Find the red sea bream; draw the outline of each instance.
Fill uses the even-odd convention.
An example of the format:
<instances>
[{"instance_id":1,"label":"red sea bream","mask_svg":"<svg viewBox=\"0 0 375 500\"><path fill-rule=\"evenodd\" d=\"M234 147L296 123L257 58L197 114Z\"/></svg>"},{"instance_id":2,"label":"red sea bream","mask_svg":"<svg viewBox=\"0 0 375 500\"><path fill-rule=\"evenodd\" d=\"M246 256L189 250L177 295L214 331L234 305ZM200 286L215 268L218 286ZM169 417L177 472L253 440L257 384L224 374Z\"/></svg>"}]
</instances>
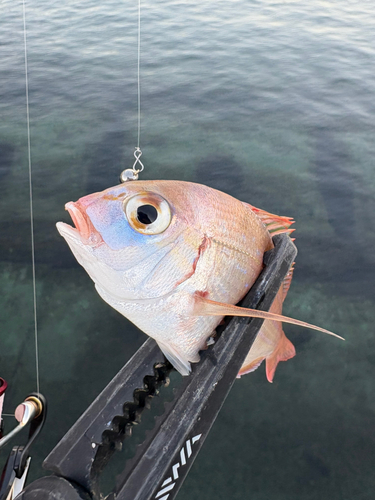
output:
<instances>
[{"instance_id":1,"label":"red sea bream","mask_svg":"<svg viewBox=\"0 0 375 500\"><path fill-rule=\"evenodd\" d=\"M190 363L199 362L199 351L206 347L206 342L225 315L260 316L266 319L238 375L253 371L265 358L267 378L271 382L278 362L293 357L295 353L292 343L286 338L279 321L283 303L291 278L291 270L280 290L269 313L262 313L235 307L252 286L262 269L264 252L273 247L271 235L283 232L290 233L291 218L276 216L255 208L224 193L203 185L179 181L131 181L65 204L76 227L60 222L56 226L69 245L76 258L92 279L99 294L105 301L156 341L165 355L181 374L188 375L192 369ZM305 323L282 317L283 321L309 326Z\"/></svg>"}]
</instances>

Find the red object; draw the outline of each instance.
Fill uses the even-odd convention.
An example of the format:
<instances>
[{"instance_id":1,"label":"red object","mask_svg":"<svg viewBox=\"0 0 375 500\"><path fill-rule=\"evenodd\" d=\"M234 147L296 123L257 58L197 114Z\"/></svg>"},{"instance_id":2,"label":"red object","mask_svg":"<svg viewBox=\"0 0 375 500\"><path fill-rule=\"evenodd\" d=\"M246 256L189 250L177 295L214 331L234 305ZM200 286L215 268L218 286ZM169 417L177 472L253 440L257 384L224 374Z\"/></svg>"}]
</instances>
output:
<instances>
[{"instance_id":1,"label":"red object","mask_svg":"<svg viewBox=\"0 0 375 500\"><path fill-rule=\"evenodd\" d=\"M0 397L4 394L7 388L7 383L4 379L0 377Z\"/></svg>"},{"instance_id":2,"label":"red object","mask_svg":"<svg viewBox=\"0 0 375 500\"><path fill-rule=\"evenodd\" d=\"M2 413L3 402L4 398L4 394L7 388L7 383L4 379L0 378L0 440L3 436L3 422L1 417Z\"/></svg>"}]
</instances>

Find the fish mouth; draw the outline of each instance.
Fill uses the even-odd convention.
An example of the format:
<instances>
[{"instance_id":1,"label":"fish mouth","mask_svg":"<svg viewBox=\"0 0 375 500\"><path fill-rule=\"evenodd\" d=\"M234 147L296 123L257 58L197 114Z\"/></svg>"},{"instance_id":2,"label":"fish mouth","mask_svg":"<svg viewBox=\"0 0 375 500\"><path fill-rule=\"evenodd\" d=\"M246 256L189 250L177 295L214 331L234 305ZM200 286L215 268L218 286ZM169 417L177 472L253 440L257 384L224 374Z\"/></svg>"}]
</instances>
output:
<instances>
[{"instance_id":1,"label":"fish mouth","mask_svg":"<svg viewBox=\"0 0 375 500\"><path fill-rule=\"evenodd\" d=\"M56 226L58 230L63 237L67 236L76 239L80 239L82 243L93 247L98 245L103 242L101 235L97 232L88 216L79 206L79 202L75 203L73 202L67 202L65 208L69 213L75 227L73 227L68 224L59 221Z\"/></svg>"},{"instance_id":2,"label":"fish mouth","mask_svg":"<svg viewBox=\"0 0 375 500\"><path fill-rule=\"evenodd\" d=\"M83 241L87 241L89 238L91 233L89 220L85 214L78 208L76 203L72 202L67 202L64 208L68 211L71 218L76 229L80 235Z\"/></svg>"}]
</instances>

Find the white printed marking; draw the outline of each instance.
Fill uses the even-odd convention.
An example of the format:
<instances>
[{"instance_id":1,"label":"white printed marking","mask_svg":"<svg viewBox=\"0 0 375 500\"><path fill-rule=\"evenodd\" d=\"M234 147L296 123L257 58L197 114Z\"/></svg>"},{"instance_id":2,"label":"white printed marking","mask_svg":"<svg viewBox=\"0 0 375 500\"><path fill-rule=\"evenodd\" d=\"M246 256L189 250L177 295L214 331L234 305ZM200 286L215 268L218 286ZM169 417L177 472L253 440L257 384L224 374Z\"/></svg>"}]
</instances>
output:
<instances>
[{"instance_id":1,"label":"white printed marking","mask_svg":"<svg viewBox=\"0 0 375 500\"><path fill-rule=\"evenodd\" d=\"M176 483L169 484L172 482L172 477L169 477L162 483L161 488L162 488L155 497L155 499L162 500L167 500L170 495L169 491L173 489ZM178 470L180 466L186 465L186 461L185 448L183 447L180 451L181 464L178 462L172 466L173 481L176 481L179 477ZM192 454L192 445L201 439L202 434L194 436L191 440L189 438L186 442L187 458L189 458ZM163 494L168 493L165 495Z\"/></svg>"},{"instance_id":2,"label":"white printed marking","mask_svg":"<svg viewBox=\"0 0 375 500\"><path fill-rule=\"evenodd\" d=\"M187 453L188 459L191 456L192 452L192 450L190 440L187 440L186 443Z\"/></svg>"},{"instance_id":3,"label":"white printed marking","mask_svg":"<svg viewBox=\"0 0 375 500\"><path fill-rule=\"evenodd\" d=\"M193 444L197 441L199 440L202 435L203 434L199 434L192 438L192 442Z\"/></svg>"},{"instance_id":4,"label":"white printed marking","mask_svg":"<svg viewBox=\"0 0 375 500\"><path fill-rule=\"evenodd\" d=\"M178 479L179 475L177 471L177 470L180 466L180 464L178 463L176 464L172 467L173 474L173 478L174 480Z\"/></svg>"},{"instance_id":5,"label":"white printed marking","mask_svg":"<svg viewBox=\"0 0 375 500\"><path fill-rule=\"evenodd\" d=\"M165 493L166 493L174 488L175 484L176 483L172 483L172 484L163 489L159 491L155 498L157 498L164 494Z\"/></svg>"},{"instance_id":6,"label":"white printed marking","mask_svg":"<svg viewBox=\"0 0 375 500\"><path fill-rule=\"evenodd\" d=\"M184 448L182 448L180 452L181 464L182 466L186 464L186 461Z\"/></svg>"}]
</instances>

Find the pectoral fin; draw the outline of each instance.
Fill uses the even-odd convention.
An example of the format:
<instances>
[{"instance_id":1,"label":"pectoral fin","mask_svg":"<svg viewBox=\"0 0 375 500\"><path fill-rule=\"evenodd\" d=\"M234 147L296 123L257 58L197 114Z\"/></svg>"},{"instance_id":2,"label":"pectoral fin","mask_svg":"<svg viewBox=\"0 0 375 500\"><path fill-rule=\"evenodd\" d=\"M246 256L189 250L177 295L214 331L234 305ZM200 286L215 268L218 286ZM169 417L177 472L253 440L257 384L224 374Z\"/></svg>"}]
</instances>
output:
<instances>
[{"instance_id":1,"label":"pectoral fin","mask_svg":"<svg viewBox=\"0 0 375 500\"><path fill-rule=\"evenodd\" d=\"M196 293L195 296L195 304L193 314L195 316L237 316L258 318L271 320L298 325L307 328L313 329L336 337L344 340L342 337L332 332L317 326L298 320L281 315L268 312L245 308L240 307L229 304L212 301Z\"/></svg>"}]
</instances>

